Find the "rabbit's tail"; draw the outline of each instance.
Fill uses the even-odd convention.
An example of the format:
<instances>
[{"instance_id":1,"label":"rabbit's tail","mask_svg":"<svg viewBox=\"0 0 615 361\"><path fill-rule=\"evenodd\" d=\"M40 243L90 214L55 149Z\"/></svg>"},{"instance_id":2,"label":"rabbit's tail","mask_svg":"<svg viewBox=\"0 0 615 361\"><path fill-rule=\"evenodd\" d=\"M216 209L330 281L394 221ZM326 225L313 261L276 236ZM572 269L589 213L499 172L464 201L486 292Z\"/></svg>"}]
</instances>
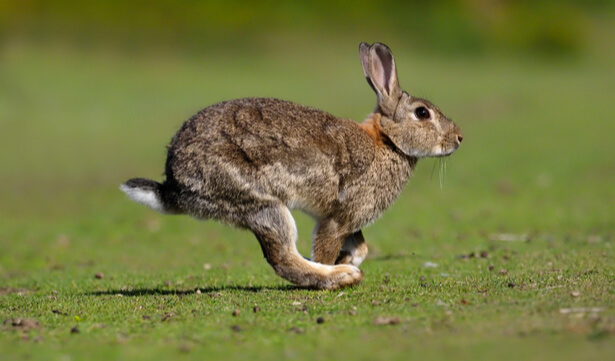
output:
<instances>
[{"instance_id":1,"label":"rabbit's tail","mask_svg":"<svg viewBox=\"0 0 615 361\"><path fill-rule=\"evenodd\" d=\"M143 178L133 178L121 185L120 188L129 198L138 203L146 206L161 213L166 213L177 214L176 207L172 207L172 202L169 202L170 195L162 184L152 180Z\"/></svg>"}]
</instances>

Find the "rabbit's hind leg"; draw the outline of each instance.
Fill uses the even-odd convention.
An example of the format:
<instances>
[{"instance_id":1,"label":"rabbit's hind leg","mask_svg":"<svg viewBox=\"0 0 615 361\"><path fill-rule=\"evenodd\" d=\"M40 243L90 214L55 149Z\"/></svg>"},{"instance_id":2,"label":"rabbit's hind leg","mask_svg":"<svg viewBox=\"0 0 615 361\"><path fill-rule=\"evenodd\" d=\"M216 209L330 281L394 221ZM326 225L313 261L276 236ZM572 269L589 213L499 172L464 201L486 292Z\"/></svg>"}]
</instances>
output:
<instances>
[{"instance_id":1,"label":"rabbit's hind leg","mask_svg":"<svg viewBox=\"0 0 615 361\"><path fill-rule=\"evenodd\" d=\"M307 260L300 255L296 248L297 232L294 220L288 208L282 204L272 204L259 210L251 217L248 227L256 236L259 241L265 257L278 275L295 284L302 287L322 289L334 289L355 284L362 280L363 274L357 267L350 265L324 265Z\"/></svg>"},{"instance_id":2,"label":"rabbit's hind leg","mask_svg":"<svg viewBox=\"0 0 615 361\"><path fill-rule=\"evenodd\" d=\"M321 220L317 223L313 232L312 253L312 260L322 264L333 265L337 263L351 263L349 262L336 262L339 258L342 247L347 241L349 239L353 237L353 233L347 231L345 227L332 218L326 218Z\"/></svg>"},{"instance_id":3,"label":"rabbit's hind leg","mask_svg":"<svg viewBox=\"0 0 615 361\"><path fill-rule=\"evenodd\" d=\"M361 229L347 237L335 262L335 264L350 264L359 267L362 262L364 261L367 256L368 252L368 247L362 234Z\"/></svg>"}]
</instances>

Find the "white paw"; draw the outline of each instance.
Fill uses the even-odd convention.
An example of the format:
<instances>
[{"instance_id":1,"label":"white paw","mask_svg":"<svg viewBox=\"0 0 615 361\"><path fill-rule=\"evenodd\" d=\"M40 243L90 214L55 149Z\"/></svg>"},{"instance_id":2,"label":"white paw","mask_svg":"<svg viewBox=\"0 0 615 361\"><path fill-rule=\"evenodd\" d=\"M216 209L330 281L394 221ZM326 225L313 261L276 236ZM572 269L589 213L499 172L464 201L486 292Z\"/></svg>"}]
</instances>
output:
<instances>
[{"instance_id":1,"label":"white paw","mask_svg":"<svg viewBox=\"0 0 615 361\"><path fill-rule=\"evenodd\" d=\"M359 283L363 278L363 272L359 268L352 265L337 265L332 267L332 270L330 275L328 281L327 289L335 289L350 286Z\"/></svg>"},{"instance_id":2,"label":"white paw","mask_svg":"<svg viewBox=\"0 0 615 361\"><path fill-rule=\"evenodd\" d=\"M351 264L357 267L358 267L361 265L365 258L365 256L362 256L354 255L351 260L350 263Z\"/></svg>"}]
</instances>

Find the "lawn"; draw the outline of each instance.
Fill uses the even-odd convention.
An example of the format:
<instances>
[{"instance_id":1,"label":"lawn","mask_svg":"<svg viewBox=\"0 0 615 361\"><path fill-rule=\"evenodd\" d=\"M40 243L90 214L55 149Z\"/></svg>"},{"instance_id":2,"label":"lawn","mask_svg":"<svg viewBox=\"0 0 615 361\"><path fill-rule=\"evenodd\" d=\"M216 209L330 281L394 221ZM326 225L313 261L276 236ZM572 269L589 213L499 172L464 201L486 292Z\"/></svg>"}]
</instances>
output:
<instances>
[{"instance_id":1,"label":"lawn","mask_svg":"<svg viewBox=\"0 0 615 361\"><path fill-rule=\"evenodd\" d=\"M266 263L253 235L215 223L157 214L126 199L117 186L133 176L161 179L167 143L181 122L204 106L226 99L248 96L271 96L292 100L360 121L375 106L375 97L363 79L355 43L329 49L292 50L270 54L219 53L207 55L127 54L107 50L78 51L57 45L35 46L17 42L4 45L0 54L0 183L0 348L3 359L163 360L180 358L243 359L464 359L607 360L615 354L615 153L611 144L615 128L615 68L610 60L587 58L560 61L517 57L459 58L416 54L398 44L392 44L403 89L433 101L463 129L464 141L458 152L444 162L423 159L399 200L378 222L364 230L371 254L362 266L366 277L360 286L336 291L299 290L277 277ZM300 251L309 255L312 220L297 213Z\"/></svg>"}]
</instances>

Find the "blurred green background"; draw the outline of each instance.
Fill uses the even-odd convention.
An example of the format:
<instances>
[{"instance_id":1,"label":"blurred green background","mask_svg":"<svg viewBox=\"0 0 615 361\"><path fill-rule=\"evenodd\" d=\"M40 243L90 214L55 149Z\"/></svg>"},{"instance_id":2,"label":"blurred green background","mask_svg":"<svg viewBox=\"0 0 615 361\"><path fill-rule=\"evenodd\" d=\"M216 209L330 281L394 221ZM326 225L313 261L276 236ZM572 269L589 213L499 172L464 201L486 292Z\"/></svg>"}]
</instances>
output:
<instances>
[{"instance_id":1,"label":"blurred green background","mask_svg":"<svg viewBox=\"0 0 615 361\"><path fill-rule=\"evenodd\" d=\"M5 217L43 215L54 218L63 209L70 213L89 202L98 191L108 192L127 177L139 175L159 178L164 160L164 146L182 121L201 108L222 100L247 96L271 96L295 101L360 121L371 110L376 99L363 79L356 51L360 41L387 43L396 55L401 83L409 93L430 98L463 128L467 141L454 159L446 182L452 193L462 192L474 201L490 202L483 185L494 184L526 194L529 184L558 186L563 196L553 196L554 206L576 195L601 198L597 210L613 205L613 189L590 186L594 182L604 185L613 180L613 153L611 146L615 68L615 7L611 1L486 1L482 0L413 2L387 1L150 1L106 2L4 0L0 2L0 118L1 170L0 211ZM597 217L611 218L598 212Z\"/></svg>"},{"instance_id":2,"label":"blurred green background","mask_svg":"<svg viewBox=\"0 0 615 361\"><path fill-rule=\"evenodd\" d=\"M319 326L307 315L309 343L293 337L289 342L310 357L324 341L330 355L352 350L364 358L381 349L398 356L409 350L423 350L421 340L433 337L432 350L440 350L443 344L474 344L468 355L480 354L483 340L497 357L502 344L534 354L534 344L542 346L553 358L570 350L610 351L584 342L596 334L607 339L613 332L613 242L615 238L615 152L612 145L615 132L615 3L611 1L490 1L486 0L394 1L66 1L0 0L0 298L2 318L30 316L42 321L43 346L66 345L74 314L90 317L80 326L86 338L70 341L91 354L91 345L121 344L129 337L135 354L159 352L151 344L183 343L184 325L204 333L197 341L240 352L230 330L235 306L250 310L256 298L262 302L266 332L255 326L254 350L288 341L281 324L293 325L297 318L282 308L299 299L333 299L313 308L340 321ZM423 159L399 201L364 233L370 246L364 285L348 291L348 301L331 293L306 293L282 289L256 295L240 287L286 285L268 268L252 235L214 223L160 215L128 201L117 186L135 175L161 180L167 143L183 121L204 107L223 100L249 96L277 97L326 110L335 115L361 121L377 102L363 75L357 51L360 41L388 43L395 55L401 86L411 94L430 99L460 126L465 136L461 148L445 162ZM219 287L226 297L208 302L191 295L189 305L215 317L178 315L176 323L165 323L157 302L176 302L175 289ZM372 317L380 312L398 316L420 336L417 341L383 327L373 342L335 328L367 336L373 333ZM604 308L601 324L587 318L581 331L570 327L572 321L557 310L572 305ZM301 252L309 255L312 220L297 213ZM150 315L158 313L154 332L134 309L137 303L151 305ZM108 295L134 288L145 290L143 295L113 299L110 309ZM477 283L494 290L496 296L484 298L472 288ZM460 260L459 254L489 251L486 259ZM3 331L4 345L30 345ZM354 303L359 307L359 317L347 318L341 312ZM368 297L392 297L397 301L376 306ZM529 242L508 243L497 240L503 234ZM458 315L459 323L444 313L443 301ZM341 337L355 344L341 350L334 341ZM427 271L421 263L435 260L441 267ZM523 334L544 336L528 346ZM427 276L428 293L424 296L419 274ZM92 279L97 271L107 274L103 280ZM70 318L50 311L64 308ZM580 296L571 302L570 291L580 291ZM442 319L454 326L439 328Z\"/></svg>"},{"instance_id":3,"label":"blurred green background","mask_svg":"<svg viewBox=\"0 0 615 361\"><path fill-rule=\"evenodd\" d=\"M388 43L396 56L401 84L409 93L431 99L462 127L465 138L463 146L448 162L448 174L439 176L444 166L425 159L392 214L409 214L408 227L430 231L483 234L493 231L581 234L598 234L607 239L613 239L615 191L615 157L612 147L615 83L615 7L611 1L435 1L427 2L367 1L222 2L172 1L95 2L0 1L0 164L0 213L4 230L2 246L11 256L2 261L6 270L21 262L13 243L25 237L37 247L46 247L45 240L76 228L111 227L115 219L133 211L156 217L127 203L116 187L128 177L143 176L161 180L167 142L182 122L203 107L227 99L249 96L277 97L324 109L338 116L362 120L375 106L375 97L364 80L357 55L359 41ZM309 250L309 226L301 226L303 251ZM401 246L392 242L380 245L392 251Z\"/></svg>"},{"instance_id":4,"label":"blurred green background","mask_svg":"<svg viewBox=\"0 0 615 361\"><path fill-rule=\"evenodd\" d=\"M0 10L1 34L6 39L23 38L40 42L61 41L90 50L105 45L125 51L137 51L149 49L184 51L195 54L207 54L216 48L232 51L250 50L260 52L267 50L289 51L295 47L314 47L319 43L329 44L357 39L373 38L399 41L422 53L456 54L460 53L485 55L494 51L512 53L519 52L558 55L581 53L593 46L591 39L600 27L599 21L606 22L613 7L610 0L512 1L462 0L408 1L277 1L177 1L165 0L119 2L113 1L23 1L3 1Z\"/></svg>"}]
</instances>

